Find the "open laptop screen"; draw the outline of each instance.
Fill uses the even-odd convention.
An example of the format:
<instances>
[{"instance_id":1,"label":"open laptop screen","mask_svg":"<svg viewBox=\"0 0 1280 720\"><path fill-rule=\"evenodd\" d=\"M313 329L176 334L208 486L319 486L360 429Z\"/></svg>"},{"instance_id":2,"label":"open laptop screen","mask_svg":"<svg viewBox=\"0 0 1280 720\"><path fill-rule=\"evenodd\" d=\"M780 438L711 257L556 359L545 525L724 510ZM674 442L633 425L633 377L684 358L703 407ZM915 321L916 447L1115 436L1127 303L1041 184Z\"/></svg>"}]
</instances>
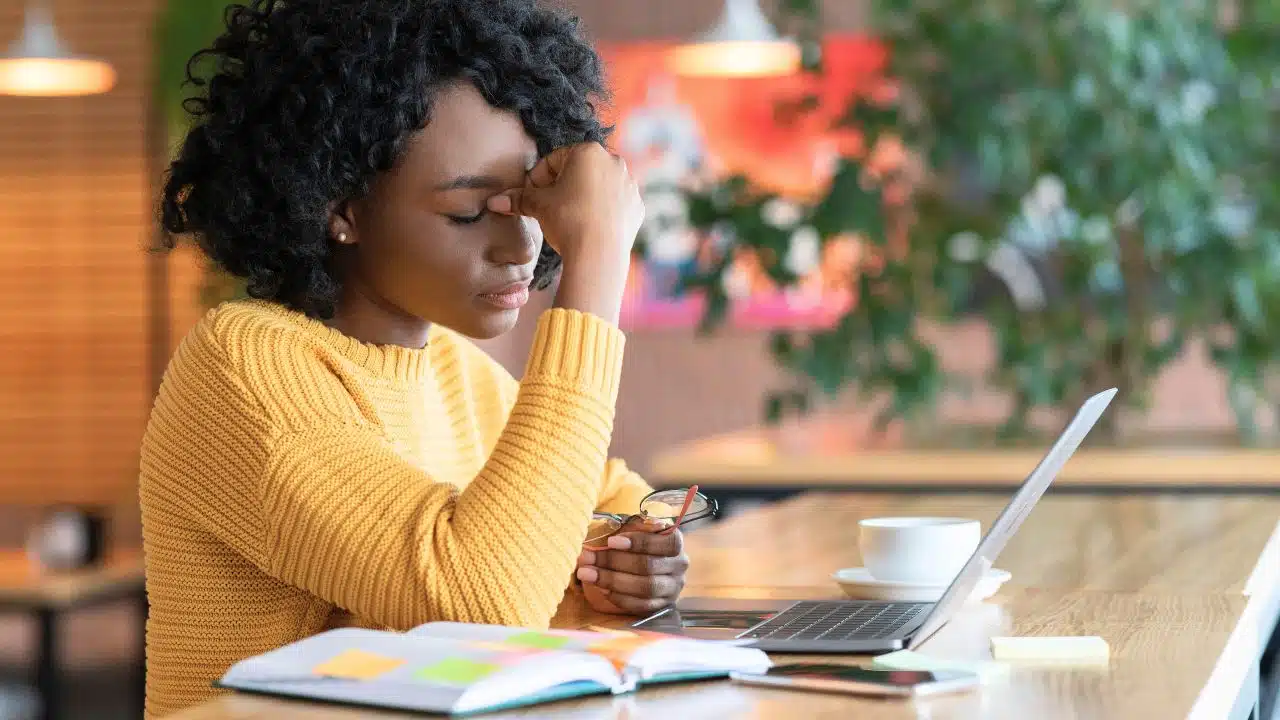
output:
<instances>
[{"instance_id":1,"label":"open laptop screen","mask_svg":"<svg viewBox=\"0 0 1280 720\"><path fill-rule=\"evenodd\" d=\"M975 586L993 565L999 554L1069 459L1080 445L1116 395L1117 390L1113 388L1094 395L1085 402L1045 456L1024 482L992 526L974 553L927 616L918 630L912 634L908 647L913 650L938 631L958 610L972 593Z\"/></svg>"}]
</instances>

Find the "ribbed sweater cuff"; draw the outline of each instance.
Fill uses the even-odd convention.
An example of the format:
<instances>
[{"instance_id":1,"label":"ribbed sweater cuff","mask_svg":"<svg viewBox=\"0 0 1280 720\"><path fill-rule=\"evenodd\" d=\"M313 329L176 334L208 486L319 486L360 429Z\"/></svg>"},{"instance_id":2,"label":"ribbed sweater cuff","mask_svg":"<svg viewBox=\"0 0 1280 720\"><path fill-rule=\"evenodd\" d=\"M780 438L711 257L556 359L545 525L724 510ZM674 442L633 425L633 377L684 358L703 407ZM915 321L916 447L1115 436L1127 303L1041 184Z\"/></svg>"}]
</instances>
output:
<instances>
[{"instance_id":1,"label":"ribbed sweater cuff","mask_svg":"<svg viewBox=\"0 0 1280 720\"><path fill-rule=\"evenodd\" d=\"M612 406L616 402L624 352L625 336L617 327L593 315L570 309L556 308L545 311L539 318L524 377L526 381L553 378L560 383L570 384L604 399Z\"/></svg>"}]
</instances>

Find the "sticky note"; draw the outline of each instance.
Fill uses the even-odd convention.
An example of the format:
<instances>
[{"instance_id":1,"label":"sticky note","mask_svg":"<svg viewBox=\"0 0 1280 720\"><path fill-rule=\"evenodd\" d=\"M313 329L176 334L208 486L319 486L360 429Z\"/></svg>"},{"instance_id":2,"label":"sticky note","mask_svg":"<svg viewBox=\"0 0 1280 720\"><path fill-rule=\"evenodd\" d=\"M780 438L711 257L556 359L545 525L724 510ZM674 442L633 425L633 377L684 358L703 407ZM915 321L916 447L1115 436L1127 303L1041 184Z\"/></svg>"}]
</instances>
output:
<instances>
[{"instance_id":1,"label":"sticky note","mask_svg":"<svg viewBox=\"0 0 1280 720\"><path fill-rule=\"evenodd\" d=\"M872 664L874 668L893 670L922 671L950 671L969 672L977 675L985 682L1008 673L1009 665L996 662L970 662L937 658L907 650L903 650L874 657Z\"/></svg>"},{"instance_id":2,"label":"sticky note","mask_svg":"<svg viewBox=\"0 0 1280 720\"><path fill-rule=\"evenodd\" d=\"M383 656L357 649L350 649L313 668L313 674L330 677L346 679L367 680L380 676L405 664L404 660Z\"/></svg>"},{"instance_id":3,"label":"sticky note","mask_svg":"<svg viewBox=\"0 0 1280 720\"><path fill-rule=\"evenodd\" d=\"M540 655L545 652L536 648L506 645L495 643L479 641L468 641L468 647L472 649L488 651L493 654L486 656L486 661L505 666L517 664L530 657Z\"/></svg>"},{"instance_id":4,"label":"sticky note","mask_svg":"<svg viewBox=\"0 0 1280 720\"><path fill-rule=\"evenodd\" d=\"M508 644L547 650L554 650L562 648L570 642L572 638L545 633L533 632L526 632L509 636L504 642Z\"/></svg>"},{"instance_id":5,"label":"sticky note","mask_svg":"<svg viewBox=\"0 0 1280 720\"><path fill-rule=\"evenodd\" d=\"M502 668L500 664L478 662L464 658L447 658L422 668L413 674L415 678L431 682L455 685L469 685L481 680Z\"/></svg>"},{"instance_id":6,"label":"sticky note","mask_svg":"<svg viewBox=\"0 0 1280 720\"><path fill-rule=\"evenodd\" d=\"M1109 658L1109 647L1105 640L1096 636L1083 636L1079 637L991 637L991 645L993 657L998 660L1039 661L1077 663L1106 663Z\"/></svg>"},{"instance_id":7,"label":"sticky note","mask_svg":"<svg viewBox=\"0 0 1280 720\"><path fill-rule=\"evenodd\" d=\"M626 668L631 659L638 650L655 642L652 638L636 634L628 634L611 637L589 646L587 651L610 661L617 670L621 671Z\"/></svg>"}]
</instances>

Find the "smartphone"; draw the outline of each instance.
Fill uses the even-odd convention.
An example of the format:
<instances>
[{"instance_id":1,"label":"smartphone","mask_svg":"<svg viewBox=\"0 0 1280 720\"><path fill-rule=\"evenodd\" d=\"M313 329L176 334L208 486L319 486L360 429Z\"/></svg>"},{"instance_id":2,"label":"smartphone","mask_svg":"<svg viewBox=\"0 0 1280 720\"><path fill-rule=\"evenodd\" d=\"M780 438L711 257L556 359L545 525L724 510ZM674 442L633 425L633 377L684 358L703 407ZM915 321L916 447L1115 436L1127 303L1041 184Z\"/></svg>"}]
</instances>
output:
<instances>
[{"instance_id":1,"label":"smartphone","mask_svg":"<svg viewBox=\"0 0 1280 720\"><path fill-rule=\"evenodd\" d=\"M964 691L980 685L980 677L975 673L960 671L926 671L875 669L863 667L831 664L804 664L777 665L762 674L732 673L730 679L742 684L801 689L868 696L909 698Z\"/></svg>"}]
</instances>

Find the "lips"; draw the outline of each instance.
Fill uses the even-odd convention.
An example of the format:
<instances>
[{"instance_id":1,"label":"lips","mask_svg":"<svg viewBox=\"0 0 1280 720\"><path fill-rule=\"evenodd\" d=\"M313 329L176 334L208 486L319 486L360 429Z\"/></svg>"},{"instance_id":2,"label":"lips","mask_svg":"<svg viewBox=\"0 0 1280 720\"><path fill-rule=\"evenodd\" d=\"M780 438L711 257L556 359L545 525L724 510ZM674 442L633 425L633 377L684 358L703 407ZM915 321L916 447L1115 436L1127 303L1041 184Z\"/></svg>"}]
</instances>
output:
<instances>
[{"instance_id":1,"label":"lips","mask_svg":"<svg viewBox=\"0 0 1280 720\"><path fill-rule=\"evenodd\" d=\"M530 294L529 289L531 281L522 281L507 285L491 292L482 293L477 296L488 303L504 310L515 310L524 306L529 300Z\"/></svg>"},{"instance_id":2,"label":"lips","mask_svg":"<svg viewBox=\"0 0 1280 720\"><path fill-rule=\"evenodd\" d=\"M524 280L511 283L496 289L481 294L484 295L505 295L528 290L532 280Z\"/></svg>"}]
</instances>

